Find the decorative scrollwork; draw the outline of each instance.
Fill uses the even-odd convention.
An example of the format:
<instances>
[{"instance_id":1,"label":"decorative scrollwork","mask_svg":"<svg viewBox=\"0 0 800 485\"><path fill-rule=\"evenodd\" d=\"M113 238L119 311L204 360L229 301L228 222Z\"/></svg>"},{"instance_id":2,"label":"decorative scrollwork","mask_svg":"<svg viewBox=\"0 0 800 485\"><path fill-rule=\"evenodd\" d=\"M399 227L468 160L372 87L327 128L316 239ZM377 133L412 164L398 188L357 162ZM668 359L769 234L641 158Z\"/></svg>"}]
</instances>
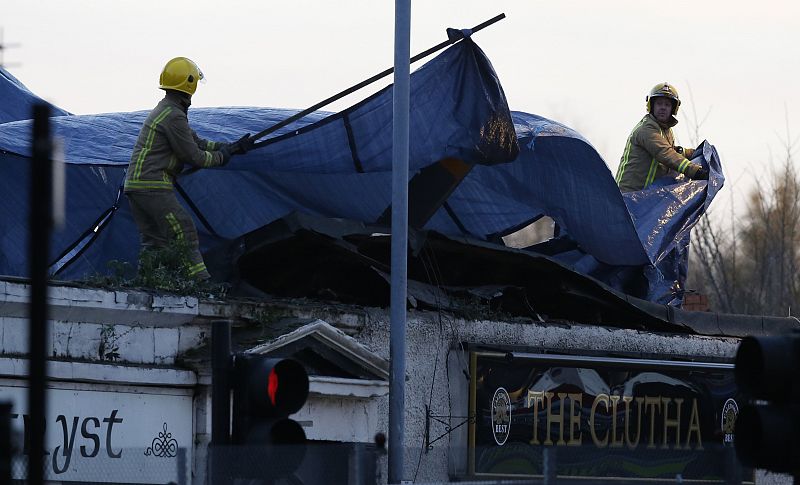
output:
<instances>
[{"instance_id":1,"label":"decorative scrollwork","mask_svg":"<svg viewBox=\"0 0 800 485\"><path fill-rule=\"evenodd\" d=\"M438 415L432 415L429 407L426 404L425 439L425 454L433 448L433 443L440 440L465 424L474 424L476 421L476 415L464 416ZM434 422L444 427L444 432L431 440L431 429ZM455 425L450 424L453 419L462 419L459 423Z\"/></svg>"},{"instance_id":2,"label":"decorative scrollwork","mask_svg":"<svg viewBox=\"0 0 800 485\"><path fill-rule=\"evenodd\" d=\"M167 431L167 425L166 421L163 425L163 431L159 433L157 437L152 440L152 445L145 450L144 455L167 458L172 458L177 456L178 443L176 439L172 438L172 434Z\"/></svg>"}]
</instances>

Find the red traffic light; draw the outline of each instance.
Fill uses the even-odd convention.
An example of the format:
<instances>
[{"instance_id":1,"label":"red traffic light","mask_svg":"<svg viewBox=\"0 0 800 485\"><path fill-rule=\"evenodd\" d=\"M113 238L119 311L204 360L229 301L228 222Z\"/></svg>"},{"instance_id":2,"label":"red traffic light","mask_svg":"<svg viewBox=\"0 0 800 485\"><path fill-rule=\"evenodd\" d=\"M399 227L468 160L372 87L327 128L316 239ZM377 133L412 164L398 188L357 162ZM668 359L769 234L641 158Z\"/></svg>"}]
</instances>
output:
<instances>
[{"instance_id":1,"label":"red traffic light","mask_svg":"<svg viewBox=\"0 0 800 485\"><path fill-rule=\"evenodd\" d=\"M308 395L309 383L308 376L303 366L295 360L290 359L270 358L261 355L239 354L237 358L235 370L240 381L239 396L246 397L248 404L248 413L254 416L271 417L284 417L297 412L304 404Z\"/></svg>"},{"instance_id":2,"label":"red traffic light","mask_svg":"<svg viewBox=\"0 0 800 485\"><path fill-rule=\"evenodd\" d=\"M232 443L240 446L235 459L238 476L263 480L272 480L290 475L301 465L306 453L306 437L302 426L288 417L301 409L307 399L309 388L309 379L305 368L298 362L292 359L272 358L260 354L241 353L235 355L232 380L233 384Z\"/></svg>"},{"instance_id":3,"label":"red traffic light","mask_svg":"<svg viewBox=\"0 0 800 485\"><path fill-rule=\"evenodd\" d=\"M268 395L271 402L274 407L276 404L276 397L278 389L279 383L279 378L274 368L270 372L268 380Z\"/></svg>"}]
</instances>

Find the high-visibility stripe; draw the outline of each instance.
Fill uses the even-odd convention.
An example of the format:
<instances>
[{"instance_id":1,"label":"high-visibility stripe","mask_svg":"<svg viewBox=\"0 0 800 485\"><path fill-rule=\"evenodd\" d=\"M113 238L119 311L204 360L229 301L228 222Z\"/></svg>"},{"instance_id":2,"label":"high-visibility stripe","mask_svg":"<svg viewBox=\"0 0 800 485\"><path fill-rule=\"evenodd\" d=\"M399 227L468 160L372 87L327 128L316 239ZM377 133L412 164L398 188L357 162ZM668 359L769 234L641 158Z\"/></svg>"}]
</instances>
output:
<instances>
[{"instance_id":1,"label":"high-visibility stripe","mask_svg":"<svg viewBox=\"0 0 800 485\"><path fill-rule=\"evenodd\" d=\"M201 272L206 270L206 265L202 262L188 267L190 276L193 276Z\"/></svg>"},{"instance_id":2,"label":"high-visibility stripe","mask_svg":"<svg viewBox=\"0 0 800 485\"><path fill-rule=\"evenodd\" d=\"M637 129L638 129L647 121L647 117L644 117L637 125L632 131L627 141L625 151L624 149L623 157L617 172L616 181L619 185L624 174L627 164L628 164L633 141L633 137Z\"/></svg>"},{"instance_id":3,"label":"high-visibility stripe","mask_svg":"<svg viewBox=\"0 0 800 485\"><path fill-rule=\"evenodd\" d=\"M658 166L658 162L656 160L654 156L651 160L651 162L646 179L644 184L643 189L646 188L654 182L655 177L657 173ZM659 128L659 132L663 139L667 139L665 135L663 129Z\"/></svg>"},{"instance_id":4,"label":"high-visibility stripe","mask_svg":"<svg viewBox=\"0 0 800 485\"><path fill-rule=\"evenodd\" d=\"M683 173L685 173L685 169L689 166L690 162L688 159L684 159L679 165L678 168L678 172Z\"/></svg>"},{"instance_id":5,"label":"high-visibility stripe","mask_svg":"<svg viewBox=\"0 0 800 485\"><path fill-rule=\"evenodd\" d=\"M182 241L185 239L184 234L182 227L173 213L169 211L165 217L172 228L175 234L178 241Z\"/></svg>"},{"instance_id":6,"label":"high-visibility stripe","mask_svg":"<svg viewBox=\"0 0 800 485\"><path fill-rule=\"evenodd\" d=\"M178 241L183 241L185 238L183 230L174 213L170 212L165 215L167 220L171 226L175 234ZM193 276L203 271L206 271L206 264L202 261L193 265L188 265L188 271L190 276Z\"/></svg>"},{"instance_id":7,"label":"high-visibility stripe","mask_svg":"<svg viewBox=\"0 0 800 485\"><path fill-rule=\"evenodd\" d=\"M211 152L205 150L204 155L205 153L205 158L204 167L208 167L211 166L213 160L213 156Z\"/></svg>"},{"instance_id":8,"label":"high-visibility stripe","mask_svg":"<svg viewBox=\"0 0 800 485\"><path fill-rule=\"evenodd\" d=\"M173 187L172 183L168 181L167 182L155 180L154 181L144 180L126 180L124 186L127 190L128 188L137 189L158 189L171 190Z\"/></svg>"},{"instance_id":9,"label":"high-visibility stripe","mask_svg":"<svg viewBox=\"0 0 800 485\"><path fill-rule=\"evenodd\" d=\"M632 145L632 133L628 138L625 149L623 153L623 157L618 169L616 177L616 181L618 184L621 180L625 170L627 164L629 160L630 152Z\"/></svg>"},{"instance_id":10,"label":"high-visibility stripe","mask_svg":"<svg viewBox=\"0 0 800 485\"><path fill-rule=\"evenodd\" d=\"M152 148L152 144L156 132L156 128L161 121L171 112L172 108L167 106L154 120L152 125L150 126L145 145L138 156L132 179L135 180L139 180L141 176L142 165L147 155Z\"/></svg>"},{"instance_id":11,"label":"high-visibility stripe","mask_svg":"<svg viewBox=\"0 0 800 485\"><path fill-rule=\"evenodd\" d=\"M647 177L644 184L643 189L648 187L649 185L653 183L657 171L658 163L654 157L651 161L650 169L649 169Z\"/></svg>"}]
</instances>

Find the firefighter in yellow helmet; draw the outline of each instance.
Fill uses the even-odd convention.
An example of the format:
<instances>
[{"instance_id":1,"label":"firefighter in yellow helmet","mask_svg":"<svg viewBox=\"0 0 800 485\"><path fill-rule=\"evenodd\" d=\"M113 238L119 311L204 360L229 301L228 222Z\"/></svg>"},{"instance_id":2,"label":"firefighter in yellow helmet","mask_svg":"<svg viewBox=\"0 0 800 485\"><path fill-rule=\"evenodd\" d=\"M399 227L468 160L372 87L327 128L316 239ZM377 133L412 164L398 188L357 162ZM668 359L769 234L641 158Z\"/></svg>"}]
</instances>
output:
<instances>
[{"instance_id":1,"label":"firefighter in yellow helmet","mask_svg":"<svg viewBox=\"0 0 800 485\"><path fill-rule=\"evenodd\" d=\"M234 144L221 143L202 139L190 128L187 115L192 96L196 91L198 82L203 81L203 74L194 62L184 57L177 57L168 61L161 73L159 88L166 91L165 96L151 112L146 119L135 144L124 182L124 190L141 237L140 265L142 254L147 251L165 248L174 240L183 241L190 251L188 273L201 280L210 278L199 249L199 240L193 220L176 198L173 187L174 179L183 169L185 164L200 168L218 167L227 164L232 154L243 153L252 145L252 141L247 134Z\"/></svg>"},{"instance_id":2,"label":"firefighter in yellow helmet","mask_svg":"<svg viewBox=\"0 0 800 485\"><path fill-rule=\"evenodd\" d=\"M646 97L647 113L635 127L629 136L616 175L616 181L622 192L642 190L652 184L655 179L671 172L680 173L691 179L708 179L708 170L690 160L694 153L694 149L677 146L672 129L678 122L676 116L681 103L676 88L670 84L665 82L655 85Z\"/></svg>"}]
</instances>

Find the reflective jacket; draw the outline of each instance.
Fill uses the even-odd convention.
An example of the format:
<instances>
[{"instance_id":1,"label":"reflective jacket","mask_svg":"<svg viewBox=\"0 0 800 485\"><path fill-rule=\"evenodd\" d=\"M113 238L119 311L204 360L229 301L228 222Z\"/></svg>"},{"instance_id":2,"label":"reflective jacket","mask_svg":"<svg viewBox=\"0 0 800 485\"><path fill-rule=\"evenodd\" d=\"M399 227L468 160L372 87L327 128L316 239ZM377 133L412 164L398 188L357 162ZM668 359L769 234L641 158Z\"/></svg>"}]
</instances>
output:
<instances>
[{"instance_id":1,"label":"reflective jacket","mask_svg":"<svg viewBox=\"0 0 800 485\"><path fill-rule=\"evenodd\" d=\"M168 92L146 119L136 142L128 168L124 185L125 192L150 190L172 190L174 177L182 171L185 163L201 168L220 166L224 160L221 152L214 150L223 144L202 139L189 127L187 115L189 100L178 93Z\"/></svg>"},{"instance_id":2,"label":"reflective jacket","mask_svg":"<svg viewBox=\"0 0 800 485\"><path fill-rule=\"evenodd\" d=\"M616 181L622 192L641 190L649 186L657 178L667 174L671 170L691 177L702 167L689 161L695 150L690 148L685 149L675 145L672 127L676 125L677 121L674 117L670 117L670 122L665 125L658 122L652 114L647 114L636 126L629 136L616 175Z\"/></svg>"}]
</instances>

